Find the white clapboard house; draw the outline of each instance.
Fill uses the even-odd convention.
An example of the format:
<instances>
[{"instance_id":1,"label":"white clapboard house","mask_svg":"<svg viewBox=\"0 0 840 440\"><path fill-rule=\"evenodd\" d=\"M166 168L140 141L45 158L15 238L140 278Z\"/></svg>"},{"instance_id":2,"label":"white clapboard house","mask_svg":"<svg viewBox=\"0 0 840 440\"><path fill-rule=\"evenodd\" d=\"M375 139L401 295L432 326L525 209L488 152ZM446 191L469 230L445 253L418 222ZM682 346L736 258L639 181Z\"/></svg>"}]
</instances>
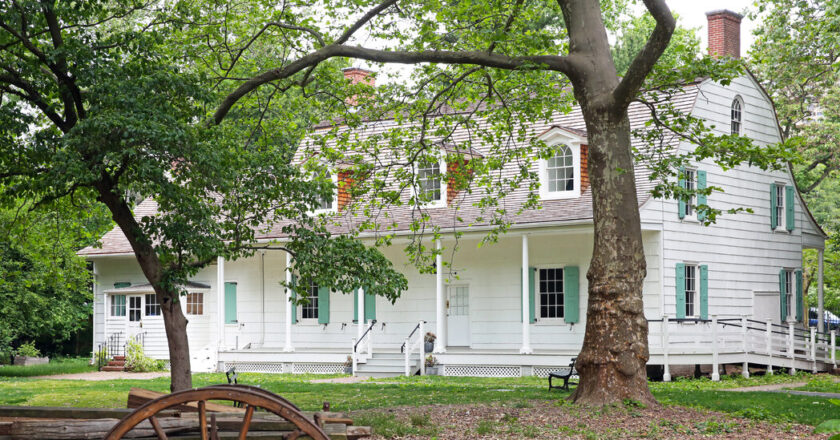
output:
<instances>
[{"instance_id":1,"label":"white clapboard house","mask_svg":"<svg viewBox=\"0 0 840 440\"><path fill-rule=\"evenodd\" d=\"M420 343L424 332L435 332L434 354L443 374L497 376L544 375L580 352L586 323L587 273L593 241L591 196L587 173L587 143L584 122L579 112L572 112L544 125L530 127L531 133L557 148L557 157L533 162L540 179L540 208L512 216L512 227L494 245L476 246L490 226L471 222L479 213L470 211L473 195L448 190L446 181L431 190L435 203L427 209L445 232L437 246L453 249L452 226L464 233L452 261L458 277L421 273L406 260L399 237L408 235L409 206L391 213L399 222L395 244L383 251L409 279L409 289L394 303L359 292L339 293L311 285L309 305L293 307L280 281L292 279L288 257L280 251L259 251L253 258L218 262L195 275L182 304L187 315L193 370L212 371L236 366L239 371L288 372L340 372L350 357L358 375L413 374L420 369ZM826 236L809 212L789 171L765 171L747 166L725 171L708 161L685 170L685 184L699 188L709 185L724 188L707 199L683 202L651 198L649 172L640 165L636 170L647 272L644 287L645 313L650 322L651 365L662 365L681 364L753 363L798 369L823 369L833 362L833 337L803 325L802 249L823 249ZM147 355L167 360L168 352L160 309L121 230L115 229L104 236L101 246L80 251L95 267L94 346L141 335ZM706 121L721 133L738 133L766 145L782 140L772 101L752 75L746 74L726 86L705 79L689 85L673 101L676 107ZM711 51L738 57L738 14L721 11L709 14ZM694 206L704 202L720 209L751 208L752 212L724 216L707 228L698 221ZM631 125L639 128L650 116L645 108L631 106ZM339 216L348 195L338 188L335 200L325 205ZM281 243L286 239L279 231L261 234L257 244ZM136 216L154 215L157 205L149 199L135 209ZM421 172L431 175L446 173L447 163L433 163ZM459 197L463 223L454 224L453 198ZM389 130L394 121L377 121L365 130ZM507 197L511 207L524 200L526 188ZM675 151L694 148L674 137L671 142ZM347 76L364 76L365 71L349 69ZM473 154L486 154L475 144Z\"/></svg>"}]
</instances>

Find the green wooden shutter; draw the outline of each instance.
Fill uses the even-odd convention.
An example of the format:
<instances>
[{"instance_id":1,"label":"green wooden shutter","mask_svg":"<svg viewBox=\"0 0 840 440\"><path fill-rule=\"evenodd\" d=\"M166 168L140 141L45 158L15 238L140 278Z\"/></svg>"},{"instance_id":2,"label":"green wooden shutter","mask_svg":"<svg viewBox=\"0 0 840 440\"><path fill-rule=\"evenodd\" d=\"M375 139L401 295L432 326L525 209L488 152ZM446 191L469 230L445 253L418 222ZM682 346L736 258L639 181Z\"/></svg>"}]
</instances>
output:
<instances>
[{"instance_id":1,"label":"green wooden shutter","mask_svg":"<svg viewBox=\"0 0 840 440\"><path fill-rule=\"evenodd\" d=\"M575 323L579 322L580 309L579 292L579 268L575 266L566 266L564 270L564 319L566 323Z\"/></svg>"},{"instance_id":2,"label":"green wooden shutter","mask_svg":"<svg viewBox=\"0 0 840 440\"><path fill-rule=\"evenodd\" d=\"M801 270L795 270L795 284L796 314L796 318L797 322L802 322L804 316L803 309L803 275Z\"/></svg>"},{"instance_id":3,"label":"green wooden shutter","mask_svg":"<svg viewBox=\"0 0 840 440\"><path fill-rule=\"evenodd\" d=\"M786 221L786 229L793 232L795 224L795 217L794 186L785 186L785 199Z\"/></svg>"},{"instance_id":4,"label":"green wooden shutter","mask_svg":"<svg viewBox=\"0 0 840 440\"><path fill-rule=\"evenodd\" d=\"M778 225L777 210L776 185L775 183L770 183L770 225L772 230L775 230Z\"/></svg>"},{"instance_id":5,"label":"green wooden shutter","mask_svg":"<svg viewBox=\"0 0 840 440\"><path fill-rule=\"evenodd\" d=\"M700 317L703 321L708 319L708 265L700 265Z\"/></svg>"},{"instance_id":6,"label":"green wooden shutter","mask_svg":"<svg viewBox=\"0 0 840 440\"><path fill-rule=\"evenodd\" d=\"M697 170L697 189L702 190L706 189L707 185L707 175L706 171L702 170ZM707 204L707 196L704 194L697 194L697 204L698 206ZM705 211L698 211L697 216L698 220L702 222L705 218Z\"/></svg>"},{"instance_id":7,"label":"green wooden shutter","mask_svg":"<svg viewBox=\"0 0 840 440\"><path fill-rule=\"evenodd\" d=\"M787 310L785 298L786 294L785 271L783 268L779 273L779 279L780 301L780 314L781 322L784 323L787 318Z\"/></svg>"},{"instance_id":8,"label":"green wooden shutter","mask_svg":"<svg viewBox=\"0 0 840 440\"><path fill-rule=\"evenodd\" d=\"M352 322L357 323L358 321L358 293L359 295L358 289L354 289L353 300L353 313Z\"/></svg>"},{"instance_id":9,"label":"green wooden shutter","mask_svg":"<svg viewBox=\"0 0 840 440\"><path fill-rule=\"evenodd\" d=\"M675 280L676 288L676 315L677 319L684 319L686 307L685 300L685 264L681 263L676 263L676 276Z\"/></svg>"},{"instance_id":10,"label":"green wooden shutter","mask_svg":"<svg viewBox=\"0 0 840 440\"><path fill-rule=\"evenodd\" d=\"M329 288L323 287L319 287L318 292L318 320L319 324L328 324L330 319L330 292Z\"/></svg>"},{"instance_id":11,"label":"green wooden shutter","mask_svg":"<svg viewBox=\"0 0 840 440\"><path fill-rule=\"evenodd\" d=\"M685 201L683 197L679 197L678 202L678 215L680 219L685 218L687 209ZM685 189L686 187L685 172L685 168L681 167L679 171L679 187Z\"/></svg>"},{"instance_id":12,"label":"green wooden shutter","mask_svg":"<svg viewBox=\"0 0 840 440\"><path fill-rule=\"evenodd\" d=\"M237 283L233 282L227 282L225 285L225 324L233 324L237 323Z\"/></svg>"},{"instance_id":13,"label":"green wooden shutter","mask_svg":"<svg viewBox=\"0 0 840 440\"><path fill-rule=\"evenodd\" d=\"M529 281L529 322L533 324L536 320L535 309L535 283L536 267L528 267ZM522 321L521 290L521 283L519 292L520 314L520 322ZM520 279L522 278L520 269Z\"/></svg>"},{"instance_id":14,"label":"green wooden shutter","mask_svg":"<svg viewBox=\"0 0 840 440\"><path fill-rule=\"evenodd\" d=\"M291 279L291 284L290 288L291 292L292 310L292 321L291 319L292 324L296 324L298 322L297 315L298 304L297 303L297 291L296 293L297 278L296 274L292 274Z\"/></svg>"},{"instance_id":15,"label":"green wooden shutter","mask_svg":"<svg viewBox=\"0 0 840 440\"><path fill-rule=\"evenodd\" d=\"M117 282L115 283L114 284L114 288L121 288L130 287L132 283L128 282Z\"/></svg>"},{"instance_id":16,"label":"green wooden shutter","mask_svg":"<svg viewBox=\"0 0 840 440\"><path fill-rule=\"evenodd\" d=\"M376 301L375 295L367 293L369 289L365 289L364 306L364 318L366 322L376 319Z\"/></svg>"}]
</instances>

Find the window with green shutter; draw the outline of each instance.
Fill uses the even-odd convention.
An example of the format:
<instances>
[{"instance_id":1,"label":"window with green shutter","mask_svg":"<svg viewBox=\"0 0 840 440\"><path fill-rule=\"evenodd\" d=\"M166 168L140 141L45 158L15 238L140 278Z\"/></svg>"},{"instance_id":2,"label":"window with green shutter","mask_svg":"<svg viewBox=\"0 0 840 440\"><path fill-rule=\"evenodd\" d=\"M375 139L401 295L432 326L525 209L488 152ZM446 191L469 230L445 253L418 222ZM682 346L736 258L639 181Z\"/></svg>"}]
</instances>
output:
<instances>
[{"instance_id":1,"label":"window with green shutter","mask_svg":"<svg viewBox=\"0 0 840 440\"><path fill-rule=\"evenodd\" d=\"M685 276L685 264L677 262L675 272L675 284L676 306L676 315L677 319L685 319L686 315L686 298L685 285L686 281Z\"/></svg>"},{"instance_id":2,"label":"window with green shutter","mask_svg":"<svg viewBox=\"0 0 840 440\"><path fill-rule=\"evenodd\" d=\"M705 190L707 187L707 172L703 170L696 170L697 180L697 190ZM707 196L704 194L697 194L697 204L698 206L707 204ZM697 212L697 219L702 222L705 218L705 212Z\"/></svg>"},{"instance_id":3,"label":"window with green shutter","mask_svg":"<svg viewBox=\"0 0 840 440\"><path fill-rule=\"evenodd\" d=\"M678 200L678 216L681 220L686 217L688 206L684 198L680 197ZM686 170L684 167L681 167L679 171L679 187L685 189L687 184L685 176Z\"/></svg>"},{"instance_id":4,"label":"window with green shutter","mask_svg":"<svg viewBox=\"0 0 840 440\"><path fill-rule=\"evenodd\" d=\"M225 324L235 324L238 322L237 315L237 282L226 282L225 285L224 304L225 308Z\"/></svg>"},{"instance_id":5,"label":"window with green shutter","mask_svg":"<svg viewBox=\"0 0 840 440\"><path fill-rule=\"evenodd\" d=\"M328 324L330 316L330 290L325 287L319 287L317 290L317 315L319 324Z\"/></svg>"},{"instance_id":6,"label":"window with green shutter","mask_svg":"<svg viewBox=\"0 0 840 440\"><path fill-rule=\"evenodd\" d=\"M579 284L580 276L578 266L566 266L564 269L564 321L567 323L575 323L579 322L580 308L579 292L580 288Z\"/></svg>"},{"instance_id":7,"label":"window with green shutter","mask_svg":"<svg viewBox=\"0 0 840 440\"><path fill-rule=\"evenodd\" d=\"M709 304L708 295L708 265L699 265L700 275L700 281L699 304L700 309L699 312L700 319L704 320L708 320L708 302Z\"/></svg>"},{"instance_id":8,"label":"window with green shutter","mask_svg":"<svg viewBox=\"0 0 840 440\"><path fill-rule=\"evenodd\" d=\"M298 320L297 315L297 275L292 273L290 284L292 308L293 312L292 313L292 324L296 324Z\"/></svg>"},{"instance_id":9,"label":"window with green shutter","mask_svg":"<svg viewBox=\"0 0 840 440\"><path fill-rule=\"evenodd\" d=\"M367 289L365 289L364 300L364 321L371 321L376 319L376 300L375 295L367 293ZM358 297L359 291L357 288L354 292L353 301L353 322L358 322Z\"/></svg>"},{"instance_id":10,"label":"window with green shutter","mask_svg":"<svg viewBox=\"0 0 840 440\"><path fill-rule=\"evenodd\" d=\"M791 309L793 290L793 276L792 271L785 269L781 269L779 273L780 306L780 318L782 323L785 322L790 314Z\"/></svg>"},{"instance_id":11,"label":"window with green shutter","mask_svg":"<svg viewBox=\"0 0 840 440\"><path fill-rule=\"evenodd\" d=\"M770 225L772 230L776 229L778 225L779 215L779 193L778 186L774 183L770 183Z\"/></svg>"},{"instance_id":12,"label":"window with green shutter","mask_svg":"<svg viewBox=\"0 0 840 440\"><path fill-rule=\"evenodd\" d=\"M795 270L795 289L796 293L795 297L796 303L796 308L795 306L796 313L795 317L797 322L803 322L804 315L803 296L803 275L801 270Z\"/></svg>"}]
</instances>

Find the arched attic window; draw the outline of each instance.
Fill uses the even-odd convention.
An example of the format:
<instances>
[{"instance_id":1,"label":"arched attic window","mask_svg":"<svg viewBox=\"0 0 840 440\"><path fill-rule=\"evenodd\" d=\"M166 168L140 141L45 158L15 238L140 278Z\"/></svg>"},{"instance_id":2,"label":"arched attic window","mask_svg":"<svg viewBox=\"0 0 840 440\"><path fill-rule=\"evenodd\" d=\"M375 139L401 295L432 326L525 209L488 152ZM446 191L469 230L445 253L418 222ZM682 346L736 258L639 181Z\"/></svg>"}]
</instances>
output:
<instances>
[{"instance_id":1,"label":"arched attic window","mask_svg":"<svg viewBox=\"0 0 840 440\"><path fill-rule=\"evenodd\" d=\"M561 146L555 156L547 160L546 167L547 175L548 191L551 193L569 191L575 190L575 182L574 173L575 175L573 154L571 148L567 146Z\"/></svg>"},{"instance_id":2,"label":"arched attic window","mask_svg":"<svg viewBox=\"0 0 840 440\"><path fill-rule=\"evenodd\" d=\"M736 135L740 135L742 127L743 107L743 102L739 95L732 101L731 108L731 134Z\"/></svg>"}]
</instances>

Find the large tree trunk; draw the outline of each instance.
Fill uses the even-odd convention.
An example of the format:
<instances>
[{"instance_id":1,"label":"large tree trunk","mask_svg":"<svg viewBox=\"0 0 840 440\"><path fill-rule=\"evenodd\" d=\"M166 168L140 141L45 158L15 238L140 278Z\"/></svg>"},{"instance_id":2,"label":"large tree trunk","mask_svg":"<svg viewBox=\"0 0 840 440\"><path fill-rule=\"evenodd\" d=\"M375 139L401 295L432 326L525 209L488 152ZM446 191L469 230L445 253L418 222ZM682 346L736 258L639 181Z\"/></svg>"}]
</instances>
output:
<instances>
[{"instance_id":1,"label":"large tree trunk","mask_svg":"<svg viewBox=\"0 0 840 440\"><path fill-rule=\"evenodd\" d=\"M589 173L592 191L594 215L594 250L588 274L589 292L584 343L576 363L580 376L580 383L571 398L574 402L600 405L630 399L649 404L656 403L647 386L646 364L649 357L647 336L648 329L643 310L642 290L646 269L634 173L634 163L630 148L630 127L626 111L617 116L602 113L587 115L590 148Z\"/></svg>"},{"instance_id":2,"label":"large tree trunk","mask_svg":"<svg viewBox=\"0 0 840 440\"><path fill-rule=\"evenodd\" d=\"M161 307L168 344L170 364L171 381L170 388L172 392L188 389L192 388L191 373L191 367L187 329L187 320L178 301L172 300L178 298L178 291L158 294L159 301L161 300Z\"/></svg>"}]
</instances>

